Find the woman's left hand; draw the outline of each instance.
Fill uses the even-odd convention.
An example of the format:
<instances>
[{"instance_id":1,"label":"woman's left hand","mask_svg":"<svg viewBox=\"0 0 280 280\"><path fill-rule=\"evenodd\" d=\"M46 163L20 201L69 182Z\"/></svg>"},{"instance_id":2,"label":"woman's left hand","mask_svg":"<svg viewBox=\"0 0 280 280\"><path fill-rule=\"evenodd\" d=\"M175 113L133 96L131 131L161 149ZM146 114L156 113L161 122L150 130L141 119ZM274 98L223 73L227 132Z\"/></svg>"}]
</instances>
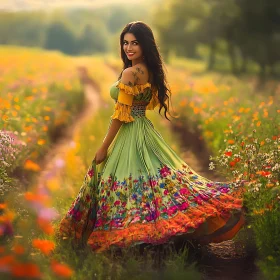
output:
<instances>
[{"instance_id":1,"label":"woman's left hand","mask_svg":"<svg viewBox=\"0 0 280 280\"><path fill-rule=\"evenodd\" d=\"M99 164L104 161L107 155L107 149L102 147L96 152L96 154L94 159L97 165L98 164Z\"/></svg>"}]
</instances>

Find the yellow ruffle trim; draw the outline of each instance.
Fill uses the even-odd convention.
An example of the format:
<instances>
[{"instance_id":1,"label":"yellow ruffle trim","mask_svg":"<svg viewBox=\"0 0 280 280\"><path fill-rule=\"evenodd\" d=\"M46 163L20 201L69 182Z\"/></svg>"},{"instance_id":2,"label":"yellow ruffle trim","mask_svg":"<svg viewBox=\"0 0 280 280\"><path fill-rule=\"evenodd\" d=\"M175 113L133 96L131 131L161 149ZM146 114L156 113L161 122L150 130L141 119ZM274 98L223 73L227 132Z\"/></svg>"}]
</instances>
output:
<instances>
[{"instance_id":1,"label":"yellow ruffle trim","mask_svg":"<svg viewBox=\"0 0 280 280\"><path fill-rule=\"evenodd\" d=\"M117 87L120 89L122 89L128 94L137 95L143 93L144 89L150 87L151 89L151 85L148 81L146 84L140 84L132 86L127 85L119 81L116 86Z\"/></svg>"},{"instance_id":2,"label":"yellow ruffle trim","mask_svg":"<svg viewBox=\"0 0 280 280\"><path fill-rule=\"evenodd\" d=\"M116 102L115 106L115 110L113 116L112 114L111 119L118 119L126 123L134 121L134 119L131 115L131 106L127 105L117 102Z\"/></svg>"},{"instance_id":3,"label":"yellow ruffle trim","mask_svg":"<svg viewBox=\"0 0 280 280\"><path fill-rule=\"evenodd\" d=\"M123 90L125 93L130 94L135 96L136 95L143 93L144 89L149 88L151 88L152 90L152 97L146 108L148 110L152 110L160 104L157 95L157 90L152 88L152 87L151 83L148 82L145 84L130 86L125 84L120 81L119 81L116 86L117 87L121 90Z\"/></svg>"},{"instance_id":4,"label":"yellow ruffle trim","mask_svg":"<svg viewBox=\"0 0 280 280\"><path fill-rule=\"evenodd\" d=\"M157 91L155 91L152 93L152 97L146 108L146 110L152 110L160 104L158 99L157 94L156 96Z\"/></svg>"}]
</instances>

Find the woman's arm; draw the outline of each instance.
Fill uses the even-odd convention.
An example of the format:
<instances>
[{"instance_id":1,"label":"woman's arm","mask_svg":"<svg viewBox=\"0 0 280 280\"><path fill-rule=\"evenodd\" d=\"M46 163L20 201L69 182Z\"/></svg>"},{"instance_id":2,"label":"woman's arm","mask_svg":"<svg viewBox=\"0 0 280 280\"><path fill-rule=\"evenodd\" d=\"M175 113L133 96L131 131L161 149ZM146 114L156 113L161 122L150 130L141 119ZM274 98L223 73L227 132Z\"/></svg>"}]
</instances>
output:
<instances>
[{"instance_id":1,"label":"woman's arm","mask_svg":"<svg viewBox=\"0 0 280 280\"><path fill-rule=\"evenodd\" d=\"M117 101L115 105L115 109L114 113L112 117L112 122L110 126L106 136L100 148L97 152L94 159L97 165L98 164L105 160L107 155L107 151L110 145L124 122L130 122L134 120L130 115L133 98L131 86L133 86L135 81L135 74L129 67L122 72L121 82L124 88L120 90Z\"/></svg>"},{"instance_id":2,"label":"woman's arm","mask_svg":"<svg viewBox=\"0 0 280 280\"><path fill-rule=\"evenodd\" d=\"M107 134L100 148L96 153L94 160L95 160L96 164L100 164L103 160L104 161L107 155L107 151L109 147L119 130L123 123L123 122L117 119L112 119L112 122L109 129Z\"/></svg>"},{"instance_id":3,"label":"woman's arm","mask_svg":"<svg viewBox=\"0 0 280 280\"><path fill-rule=\"evenodd\" d=\"M117 119L112 119L112 122L108 132L105 138L101 147L101 148L108 149L113 140L118 132L120 128L123 123L123 122Z\"/></svg>"}]
</instances>

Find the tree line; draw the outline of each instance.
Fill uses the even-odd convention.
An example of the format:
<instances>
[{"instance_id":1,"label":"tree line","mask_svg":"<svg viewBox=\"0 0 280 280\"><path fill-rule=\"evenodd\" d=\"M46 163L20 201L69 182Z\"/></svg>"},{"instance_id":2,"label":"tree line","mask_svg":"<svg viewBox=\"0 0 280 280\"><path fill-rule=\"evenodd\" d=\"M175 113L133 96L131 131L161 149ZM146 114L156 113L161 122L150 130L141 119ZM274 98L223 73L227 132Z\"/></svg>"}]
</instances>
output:
<instances>
[{"instance_id":1,"label":"tree line","mask_svg":"<svg viewBox=\"0 0 280 280\"><path fill-rule=\"evenodd\" d=\"M219 64L225 60L230 64L230 69L234 74L251 72L251 65L257 66L259 72L262 77L269 75L279 75L280 71L280 0L166 0L153 2L148 5L129 7L119 5L104 7L93 10L76 10L54 11L50 13L40 12L9 13L5 12L0 12L0 44L6 44L41 47L52 50L59 50L70 55L75 55L114 52L119 52L119 33L126 23L136 20L141 20L151 25L164 57L168 61L170 54L174 52L178 56L207 60L207 70L219 69ZM201 49L207 50L201 54Z\"/></svg>"},{"instance_id":2,"label":"tree line","mask_svg":"<svg viewBox=\"0 0 280 280\"><path fill-rule=\"evenodd\" d=\"M54 11L50 13L42 12L0 12L0 45L17 45L34 47L38 47L51 50L58 50L69 55L84 55L98 53L105 53L111 51L112 47L113 34L121 28L128 22L133 20L129 12L125 8L116 7L111 11L105 8L94 10L66 10Z\"/></svg>"},{"instance_id":3,"label":"tree line","mask_svg":"<svg viewBox=\"0 0 280 280\"><path fill-rule=\"evenodd\" d=\"M191 0L187 1L181 0L166 0L162 6L158 9L154 18L161 19L154 22L158 30L166 54L173 50L182 55L195 58L199 56L197 50L200 45L206 45L209 51L208 60L208 69L214 69L217 62L217 55L223 54L229 58L232 72L235 73L244 73L248 71L248 66L249 62L253 62L259 66L260 75L264 76L268 74L276 75L277 69L279 73L280 52L280 0L274 0Z\"/></svg>"}]
</instances>

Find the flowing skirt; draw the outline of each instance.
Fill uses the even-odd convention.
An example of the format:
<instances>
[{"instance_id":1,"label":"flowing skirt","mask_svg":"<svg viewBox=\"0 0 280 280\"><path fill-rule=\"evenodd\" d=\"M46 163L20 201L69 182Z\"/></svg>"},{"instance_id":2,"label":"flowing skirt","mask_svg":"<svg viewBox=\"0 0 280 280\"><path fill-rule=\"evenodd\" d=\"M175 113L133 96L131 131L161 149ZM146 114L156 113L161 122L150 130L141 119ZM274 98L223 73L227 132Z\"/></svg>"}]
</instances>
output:
<instances>
[{"instance_id":1,"label":"flowing skirt","mask_svg":"<svg viewBox=\"0 0 280 280\"><path fill-rule=\"evenodd\" d=\"M220 182L212 181L199 175L178 156L164 140L148 118L141 117L132 122L122 125L108 150L106 159L100 164L96 166L94 162L88 169L79 192L59 226L59 235L87 243L94 251L104 251L112 246L123 247L144 243L157 244L164 243L177 236L184 235L188 238L197 239L204 243L219 242L233 238L244 223L244 215L242 205L243 184L239 182Z\"/></svg>"}]
</instances>

